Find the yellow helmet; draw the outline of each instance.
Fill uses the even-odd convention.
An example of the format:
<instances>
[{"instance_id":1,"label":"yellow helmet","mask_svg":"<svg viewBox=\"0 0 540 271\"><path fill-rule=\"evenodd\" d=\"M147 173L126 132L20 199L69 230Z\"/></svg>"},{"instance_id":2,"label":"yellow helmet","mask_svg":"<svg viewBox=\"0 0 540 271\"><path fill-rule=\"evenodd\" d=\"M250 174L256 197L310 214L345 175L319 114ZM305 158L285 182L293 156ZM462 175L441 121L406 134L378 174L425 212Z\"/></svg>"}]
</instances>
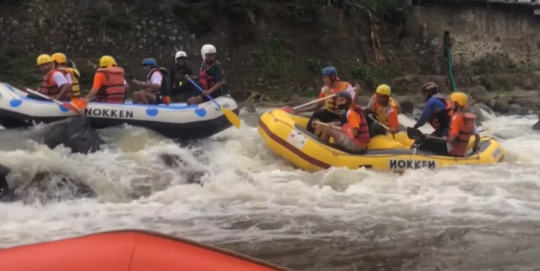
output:
<instances>
[{"instance_id":1,"label":"yellow helmet","mask_svg":"<svg viewBox=\"0 0 540 271\"><path fill-rule=\"evenodd\" d=\"M457 103L460 107L465 108L467 105L467 99L468 101L467 95L461 92L455 92L451 94L450 99L453 102Z\"/></svg>"},{"instance_id":2,"label":"yellow helmet","mask_svg":"<svg viewBox=\"0 0 540 271\"><path fill-rule=\"evenodd\" d=\"M47 54L43 54L37 57L37 66L44 65L42 64L52 63L52 61L51 57Z\"/></svg>"},{"instance_id":3,"label":"yellow helmet","mask_svg":"<svg viewBox=\"0 0 540 271\"><path fill-rule=\"evenodd\" d=\"M116 65L116 63L113 57L109 56L102 56L99 62L99 66L102 67L110 67L114 65Z\"/></svg>"},{"instance_id":4,"label":"yellow helmet","mask_svg":"<svg viewBox=\"0 0 540 271\"><path fill-rule=\"evenodd\" d=\"M52 60L58 63L59 64L65 64L67 62L67 58L65 54L61 53L56 53L51 56Z\"/></svg>"},{"instance_id":5,"label":"yellow helmet","mask_svg":"<svg viewBox=\"0 0 540 271\"><path fill-rule=\"evenodd\" d=\"M383 85L379 85L376 90L375 93L378 94L389 96L391 95L391 90L390 86L389 86L385 84L381 84Z\"/></svg>"}]
</instances>

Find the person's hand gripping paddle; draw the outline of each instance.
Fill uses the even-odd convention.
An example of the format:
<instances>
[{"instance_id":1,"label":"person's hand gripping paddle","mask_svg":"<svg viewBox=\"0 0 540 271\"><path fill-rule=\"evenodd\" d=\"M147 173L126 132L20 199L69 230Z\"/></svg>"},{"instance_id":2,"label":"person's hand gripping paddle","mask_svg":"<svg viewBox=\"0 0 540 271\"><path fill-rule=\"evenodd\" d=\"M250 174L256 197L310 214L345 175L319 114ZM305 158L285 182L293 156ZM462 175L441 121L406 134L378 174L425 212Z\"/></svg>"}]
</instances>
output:
<instances>
[{"instance_id":1,"label":"person's hand gripping paddle","mask_svg":"<svg viewBox=\"0 0 540 271\"><path fill-rule=\"evenodd\" d=\"M87 101L80 99L74 100L70 102L64 102L56 100L36 91L32 90L28 88L25 88L26 91L32 94L51 101L68 109L78 114L78 115L82 115L81 111L85 109L87 106Z\"/></svg>"}]
</instances>

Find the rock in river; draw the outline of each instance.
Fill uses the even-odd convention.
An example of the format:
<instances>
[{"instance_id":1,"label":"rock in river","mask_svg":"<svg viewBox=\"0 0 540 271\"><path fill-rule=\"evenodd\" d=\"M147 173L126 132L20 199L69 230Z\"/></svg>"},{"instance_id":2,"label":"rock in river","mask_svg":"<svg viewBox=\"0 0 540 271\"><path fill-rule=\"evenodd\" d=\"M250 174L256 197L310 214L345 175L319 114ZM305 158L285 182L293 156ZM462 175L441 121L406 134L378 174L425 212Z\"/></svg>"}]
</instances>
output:
<instances>
[{"instance_id":1,"label":"rock in river","mask_svg":"<svg viewBox=\"0 0 540 271\"><path fill-rule=\"evenodd\" d=\"M71 149L73 153L83 153L85 154L97 151L99 150L100 146L103 142L96 131L91 126L88 118L82 116L80 117L75 117L51 123L42 128L32 131L32 139L38 142L46 145L50 148L54 148L60 145L63 145Z\"/></svg>"}]
</instances>

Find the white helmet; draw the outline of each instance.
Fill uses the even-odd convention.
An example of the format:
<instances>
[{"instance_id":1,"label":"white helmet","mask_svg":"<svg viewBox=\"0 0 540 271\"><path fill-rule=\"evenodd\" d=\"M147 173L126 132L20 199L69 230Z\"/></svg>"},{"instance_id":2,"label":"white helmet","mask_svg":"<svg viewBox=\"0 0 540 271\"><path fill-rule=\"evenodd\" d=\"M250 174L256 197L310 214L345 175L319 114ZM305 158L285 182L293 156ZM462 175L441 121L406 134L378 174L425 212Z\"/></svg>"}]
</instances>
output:
<instances>
[{"instance_id":1,"label":"white helmet","mask_svg":"<svg viewBox=\"0 0 540 271\"><path fill-rule=\"evenodd\" d=\"M187 58L187 56L186 52L182 51L178 51L177 53L176 51L175 58L175 62L177 62L177 59L182 57Z\"/></svg>"},{"instance_id":2,"label":"white helmet","mask_svg":"<svg viewBox=\"0 0 540 271\"><path fill-rule=\"evenodd\" d=\"M208 54L216 53L216 49L213 45L209 44L206 44L202 46L201 51L201 55L204 60L207 53Z\"/></svg>"}]
</instances>

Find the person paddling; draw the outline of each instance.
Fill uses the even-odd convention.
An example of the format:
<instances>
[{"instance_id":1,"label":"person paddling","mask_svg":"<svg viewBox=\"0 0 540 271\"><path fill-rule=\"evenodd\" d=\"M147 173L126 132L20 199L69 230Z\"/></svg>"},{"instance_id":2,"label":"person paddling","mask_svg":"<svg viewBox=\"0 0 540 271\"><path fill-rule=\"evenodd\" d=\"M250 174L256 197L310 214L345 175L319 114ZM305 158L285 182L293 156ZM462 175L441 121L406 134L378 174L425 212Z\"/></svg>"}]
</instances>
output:
<instances>
[{"instance_id":1,"label":"person paddling","mask_svg":"<svg viewBox=\"0 0 540 271\"><path fill-rule=\"evenodd\" d=\"M39 92L53 99L64 101L71 101L70 89L71 91L71 85L63 73L53 68L53 62L52 57L46 54L43 54L37 57L37 66L41 69L42 73L42 78L40 86ZM30 94L26 97L41 100L45 100L37 95Z\"/></svg>"},{"instance_id":2,"label":"person paddling","mask_svg":"<svg viewBox=\"0 0 540 271\"><path fill-rule=\"evenodd\" d=\"M88 101L95 97L97 102L113 103L118 104L123 104L126 96L126 82L124 76L125 73L123 68L119 67L113 57L109 56L102 56L99 62L99 66L94 77L93 86L92 88L85 98Z\"/></svg>"},{"instance_id":3,"label":"person paddling","mask_svg":"<svg viewBox=\"0 0 540 271\"><path fill-rule=\"evenodd\" d=\"M198 79L201 86L203 90L203 94L193 97L188 100L188 104L198 104L210 101L208 95L215 99L220 96L224 95L225 81L224 72L222 67L220 63L215 59L217 51L213 45L209 44L204 44L201 49L201 54L203 61L199 73Z\"/></svg>"},{"instance_id":4,"label":"person paddling","mask_svg":"<svg viewBox=\"0 0 540 271\"><path fill-rule=\"evenodd\" d=\"M336 144L351 152L362 152L367 149L367 145L370 141L369 128L361 107L352 103L353 97L349 92L338 92L336 95L336 107L344 112L339 117L342 130L339 130L329 125L324 128L321 135L321 139L327 143L331 136ZM316 127L319 125L314 122L314 126Z\"/></svg>"},{"instance_id":5,"label":"person paddling","mask_svg":"<svg viewBox=\"0 0 540 271\"><path fill-rule=\"evenodd\" d=\"M328 123L339 120L341 111L336 106L336 96L316 103L312 106L310 106L300 109L294 111L295 114L317 110L312 115L306 127L308 131L314 133L315 129L313 125L312 126L314 120L318 120L322 122ZM336 67L327 67L322 70L322 77L324 84L319 95L319 99L327 97L342 92L348 92L354 101L356 89L349 82L341 81L338 77L338 73ZM324 105L323 109L320 108Z\"/></svg>"}]
</instances>

